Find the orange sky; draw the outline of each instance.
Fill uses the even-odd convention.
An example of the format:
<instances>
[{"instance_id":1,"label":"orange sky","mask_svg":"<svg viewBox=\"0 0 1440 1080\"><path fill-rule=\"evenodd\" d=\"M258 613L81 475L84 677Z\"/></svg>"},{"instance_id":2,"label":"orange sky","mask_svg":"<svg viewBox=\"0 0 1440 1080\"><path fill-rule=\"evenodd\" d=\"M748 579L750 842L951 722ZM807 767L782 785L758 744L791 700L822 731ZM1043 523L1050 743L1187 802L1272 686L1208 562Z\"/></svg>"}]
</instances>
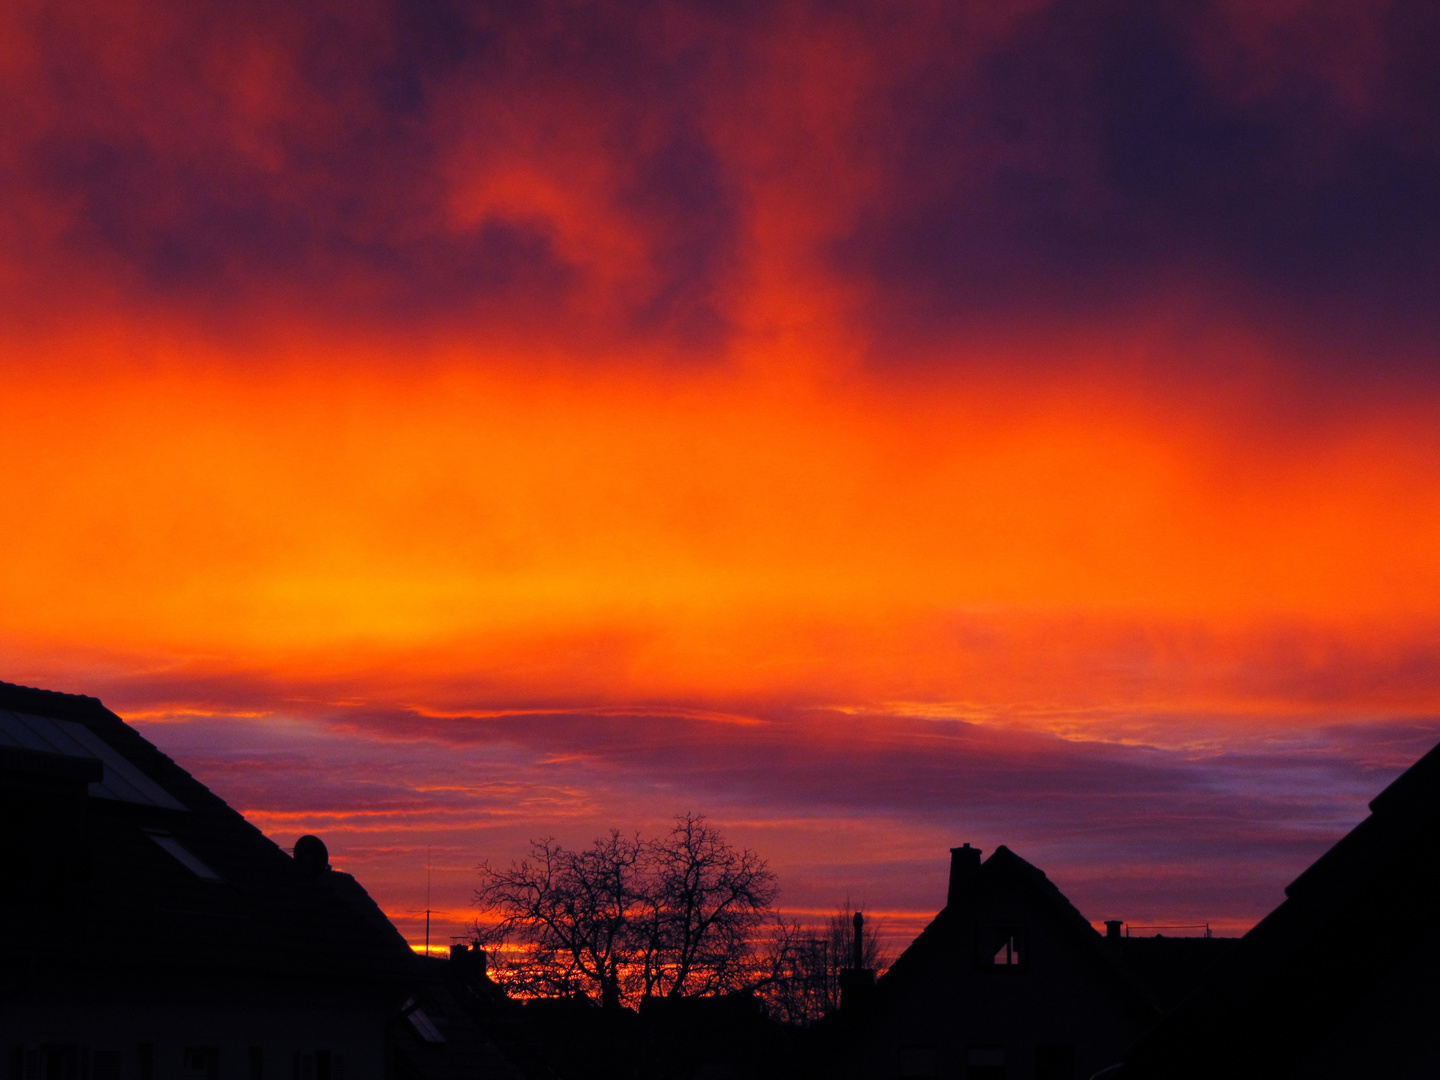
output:
<instances>
[{"instance_id":1,"label":"orange sky","mask_svg":"<svg viewBox=\"0 0 1440 1080\"><path fill-rule=\"evenodd\" d=\"M1317 648L1403 648L1431 632L1440 592L1436 438L1415 409L1358 415L1305 438L1256 430L1256 424L1113 383L1107 374L1044 382L936 374L920 384L845 371L793 377L743 365L662 371L640 364L524 366L456 352L419 358L403 373L344 355L301 367L281 361L250 368L169 345L148 362L15 364L5 391L10 417L0 442L21 516L0 537L10 648L75 651L221 671L235 665L297 677L386 669L382 684L506 667L492 692L513 700L777 699L869 704L898 697L982 701L1019 695L1089 702L1167 694L1221 708L1268 708L1266 685L1234 685L1234 667L1287 627L1315 636ZM1176 667L1145 688L1074 669L1132 628L1189 637ZM1012 646L1000 670L979 671L975 649L936 628L948 619L1004 630ZM1376 708L1432 708L1428 685L1370 687ZM555 642L607 642L590 656L554 656Z\"/></svg>"},{"instance_id":2,"label":"orange sky","mask_svg":"<svg viewBox=\"0 0 1440 1080\"><path fill-rule=\"evenodd\" d=\"M378 2L321 8L59 5L27 0L0 13L0 85L15 109L0 138L0 470L10 511L0 529L0 678L101 695L283 842L318 829L395 913L411 910L419 850L443 851L447 911L464 911L473 863L520 851L527 836L644 824L698 809L773 856L796 910L823 910L849 892L891 911L928 911L950 842L1012 843L1099 917L1200 918L1241 927L1440 730L1440 434L1435 353L1440 140L1429 70L1440 28L1417 4L1054 4L776 5L727 13L665 0L638 14L586 4L480 5L462 14Z\"/></svg>"},{"instance_id":3,"label":"orange sky","mask_svg":"<svg viewBox=\"0 0 1440 1080\"><path fill-rule=\"evenodd\" d=\"M1341 417L1318 434L1267 430L1222 401L1200 410L1163 387L1126 386L1107 371L1067 380L935 375L920 381L807 365L801 378L747 363L672 370L639 363L530 365L438 352L401 373L364 354L254 365L165 345L150 357L15 358L0 444L18 514L0 535L4 654L19 679L99 693L282 841L317 830L416 938L418 859L442 852L434 941L462 932L472 863L538 833L646 823L691 806L714 811L789 872L792 910L822 910L852 890L890 913L898 943L935 903L944 846L961 838L1016 844L1061 865L1061 884L1138 922L1201 921L1241 929L1267 906L1253 870L1233 870L1250 891L1219 898L1183 853L1085 855L1057 819L1016 809L1012 797L1056 807L1058 779L1025 766L1050 743L1162 749L1178 762L1286 752L1306 730L1380 725L1382 744L1347 751L1368 779L1404 764L1386 726L1437 711L1431 654L1437 599L1435 438L1406 407ZM925 755L949 754L955 721L997 733L956 759L1014 769L1016 790L970 810L941 801L922 813L880 793L868 809L836 806L827 787L805 808L776 804L793 756L827 759L831 785L865 784L878 746L902 777ZM178 734L199 717L318 723L326 750L276 758L225 726ZM529 745L532 765L497 782L483 754L469 779L448 775L444 757ZM353 779L303 799L279 793L311 770L338 769ZM685 746L697 787L666 788L667 746ZM753 763L751 744L777 759L776 779L726 785ZM645 726L644 750L615 750L615 724ZM1132 828L1154 828L1169 781L1160 781ZM1284 843L1312 851L1314 822L1296 822ZM663 789L638 800L626 778L638 769ZM869 865L829 864L823 846L835 845ZM1264 770L1222 782L1265 792ZM1173 884L1156 897L1135 859ZM400 767L394 747L413 742L423 751ZM376 799L377 776L407 792ZM548 735L552 713L577 718Z\"/></svg>"}]
</instances>

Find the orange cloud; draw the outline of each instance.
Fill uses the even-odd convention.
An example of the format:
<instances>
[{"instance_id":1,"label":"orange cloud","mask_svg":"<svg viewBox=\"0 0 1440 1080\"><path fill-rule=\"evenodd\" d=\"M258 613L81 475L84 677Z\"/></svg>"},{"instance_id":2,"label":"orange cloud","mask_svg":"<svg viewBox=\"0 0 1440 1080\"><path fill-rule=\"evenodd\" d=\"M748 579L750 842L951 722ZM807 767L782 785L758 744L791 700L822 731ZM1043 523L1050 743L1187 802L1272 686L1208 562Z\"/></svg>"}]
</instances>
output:
<instances>
[{"instance_id":1,"label":"orange cloud","mask_svg":"<svg viewBox=\"0 0 1440 1080\"><path fill-rule=\"evenodd\" d=\"M9 423L0 444L20 516L0 537L9 648L80 648L223 670L231 664L316 677L383 669L382 682L482 673L502 700L714 700L792 697L838 703L904 699L1007 700L1028 685L1052 699L1137 694L1146 677L1193 688L1295 631L1327 650L1409 642L1428 631L1440 602L1440 576L1430 555L1440 532L1433 434L1406 412L1357 417L1317 438L1274 438L1099 383L933 380L924 388L866 378L772 380L752 371L476 364L454 355L415 362L406 375L357 363L238 367L227 361L88 366L15 364L5 392ZM1133 652L1135 635L1155 635L1148 677L1120 671L1104 658Z\"/></svg>"}]
</instances>

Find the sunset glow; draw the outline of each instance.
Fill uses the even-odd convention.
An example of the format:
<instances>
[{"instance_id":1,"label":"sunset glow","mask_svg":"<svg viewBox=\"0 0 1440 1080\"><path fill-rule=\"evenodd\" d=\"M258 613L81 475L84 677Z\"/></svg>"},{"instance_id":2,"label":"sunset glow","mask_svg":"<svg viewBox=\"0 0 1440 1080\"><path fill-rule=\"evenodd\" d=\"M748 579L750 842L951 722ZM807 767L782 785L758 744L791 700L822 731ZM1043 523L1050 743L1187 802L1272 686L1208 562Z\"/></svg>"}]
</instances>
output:
<instances>
[{"instance_id":1,"label":"sunset glow","mask_svg":"<svg viewBox=\"0 0 1440 1080\"><path fill-rule=\"evenodd\" d=\"M1402 6L1212 5L1188 13L1120 4L1086 22L1060 4L1029 3L721 12L667 2L641 16L584 4L418 17L414 6L10 5L0 66L14 112L4 134L0 460L9 509L0 532L0 679L98 695L282 844L315 830L416 940L431 858L435 939L463 931L474 863L517 854L528 837L644 827L693 808L772 859L788 911L825 912L848 895L890 915L899 941L940 904L947 845L1007 843L1048 872L1089 917L1247 927L1385 782L1440 735L1440 387L1434 337L1440 143L1411 70Z\"/></svg>"}]
</instances>

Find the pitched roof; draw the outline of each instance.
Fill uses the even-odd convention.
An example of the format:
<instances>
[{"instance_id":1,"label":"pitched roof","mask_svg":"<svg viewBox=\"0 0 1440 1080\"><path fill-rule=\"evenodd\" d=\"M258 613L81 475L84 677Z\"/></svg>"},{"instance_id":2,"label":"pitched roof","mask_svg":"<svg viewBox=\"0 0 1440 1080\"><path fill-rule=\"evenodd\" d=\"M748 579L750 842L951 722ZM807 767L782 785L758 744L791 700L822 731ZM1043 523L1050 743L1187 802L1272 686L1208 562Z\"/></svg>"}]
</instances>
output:
<instances>
[{"instance_id":1,"label":"pitched roof","mask_svg":"<svg viewBox=\"0 0 1440 1080\"><path fill-rule=\"evenodd\" d=\"M1281 1076L1349 1016L1418 950L1434 937L1434 913L1440 905L1440 746L1435 747L1370 803L1370 815L1285 888L1287 899L1247 934L1218 964L1199 990L1138 1043L1126 1057L1125 1077Z\"/></svg>"},{"instance_id":2,"label":"pitched roof","mask_svg":"<svg viewBox=\"0 0 1440 1080\"><path fill-rule=\"evenodd\" d=\"M355 879L335 870L309 874L271 840L94 698L0 683L0 751L15 759L100 763L101 776L90 782L87 808L90 860L89 881L69 905L36 904L0 919L0 961L44 956L46 964L204 969L328 977L412 977L419 959Z\"/></svg>"},{"instance_id":3,"label":"pitched roof","mask_svg":"<svg viewBox=\"0 0 1440 1080\"><path fill-rule=\"evenodd\" d=\"M1102 937L1040 869L1001 844L980 866L981 883L989 887L1018 886L1040 903L1113 980L1119 991L1143 1015L1157 1016L1156 1005L1144 986L1119 962ZM955 940L962 918L967 915L966 904L962 903L957 911L947 905L894 963L877 985L883 998L910 979L912 972L927 965L936 953L962 946Z\"/></svg>"}]
</instances>

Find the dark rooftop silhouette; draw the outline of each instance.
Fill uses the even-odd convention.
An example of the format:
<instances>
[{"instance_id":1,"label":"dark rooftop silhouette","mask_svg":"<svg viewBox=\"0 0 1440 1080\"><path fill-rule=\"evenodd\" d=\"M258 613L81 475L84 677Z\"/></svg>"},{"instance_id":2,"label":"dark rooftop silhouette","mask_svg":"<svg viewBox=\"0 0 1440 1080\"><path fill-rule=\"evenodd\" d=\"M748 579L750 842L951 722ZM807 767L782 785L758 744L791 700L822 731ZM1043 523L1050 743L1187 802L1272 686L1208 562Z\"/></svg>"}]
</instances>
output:
<instances>
[{"instance_id":1,"label":"dark rooftop silhouette","mask_svg":"<svg viewBox=\"0 0 1440 1080\"><path fill-rule=\"evenodd\" d=\"M1414 1077L1440 1075L1440 1042L1433 1037L1440 1000L1435 974L1440 968L1440 930L1435 917L1440 908L1440 747L1434 748L1370 802L1369 816L1285 888L1286 899L1237 944L1196 991L1125 1056L1124 1079L1197 1077Z\"/></svg>"},{"instance_id":2,"label":"dark rooftop silhouette","mask_svg":"<svg viewBox=\"0 0 1440 1080\"><path fill-rule=\"evenodd\" d=\"M9 1056L13 1080L159 1080L182 1075L207 1080L240 1075L241 1062L252 1080L293 1075L296 1080L375 1080L391 1074L426 1080L459 1076L511 1080L522 1075L462 1008L440 1015L452 974L481 997L495 990L480 970L436 968L417 956L353 876L331 868L323 840L302 836L293 858L94 698L0 683L0 914L0 1046Z\"/></svg>"},{"instance_id":3,"label":"dark rooftop silhouette","mask_svg":"<svg viewBox=\"0 0 1440 1080\"><path fill-rule=\"evenodd\" d=\"M1012 1076L1065 1080L1109 1064L1198 980L1200 970L1229 943L1221 939L1118 939L1102 937L1042 871L1003 846L982 862L982 853L968 844L952 849L946 905L880 980L871 995L848 999L816 1066L816 1075L835 1079L885 1076L998 1078Z\"/></svg>"}]
</instances>

